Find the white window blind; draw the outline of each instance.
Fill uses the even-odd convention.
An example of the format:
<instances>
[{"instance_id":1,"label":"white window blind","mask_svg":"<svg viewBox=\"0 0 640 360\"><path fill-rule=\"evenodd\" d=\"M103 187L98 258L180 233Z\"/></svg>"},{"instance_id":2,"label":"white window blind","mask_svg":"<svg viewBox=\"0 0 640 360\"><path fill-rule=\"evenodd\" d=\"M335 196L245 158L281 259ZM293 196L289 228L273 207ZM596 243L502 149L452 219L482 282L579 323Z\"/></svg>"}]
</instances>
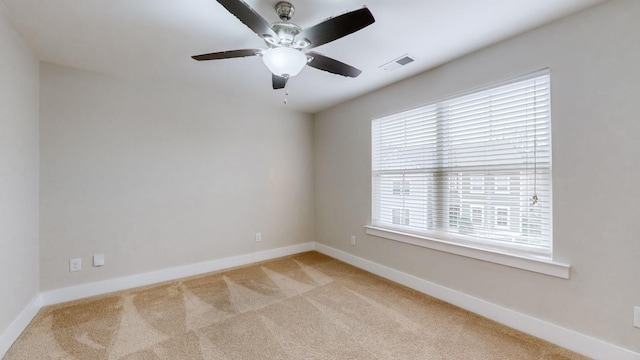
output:
<instances>
[{"instance_id":1,"label":"white window blind","mask_svg":"<svg viewBox=\"0 0 640 360\"><path fill-rule=\"evenodd\" d=\"M551 199L550 75L548 69L477 91L449 98L410 110L372 120L372 225L419 235L423 237L527 256L550 258L552 249Z\"/></svg>"}]
</instances>

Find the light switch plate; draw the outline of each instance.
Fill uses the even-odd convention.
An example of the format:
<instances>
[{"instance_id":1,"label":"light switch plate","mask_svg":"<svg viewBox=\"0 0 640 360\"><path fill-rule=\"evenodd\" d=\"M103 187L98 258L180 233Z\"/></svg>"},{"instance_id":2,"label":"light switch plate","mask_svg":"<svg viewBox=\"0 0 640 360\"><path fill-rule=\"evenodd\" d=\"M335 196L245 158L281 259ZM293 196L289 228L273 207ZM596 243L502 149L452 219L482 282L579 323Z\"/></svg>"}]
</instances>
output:
<instances>
[{"instance_id":1,"label":"light switch plate","mask_svg":"<svg viewBox=\"0 0 640 360\"><path fill-rule=\"evenodd\" d=\"M95 267L99 267L104 266L105 262L105 259L104 254L95 254L93 257L93 266Z\"/></svg>"}]
</instances>

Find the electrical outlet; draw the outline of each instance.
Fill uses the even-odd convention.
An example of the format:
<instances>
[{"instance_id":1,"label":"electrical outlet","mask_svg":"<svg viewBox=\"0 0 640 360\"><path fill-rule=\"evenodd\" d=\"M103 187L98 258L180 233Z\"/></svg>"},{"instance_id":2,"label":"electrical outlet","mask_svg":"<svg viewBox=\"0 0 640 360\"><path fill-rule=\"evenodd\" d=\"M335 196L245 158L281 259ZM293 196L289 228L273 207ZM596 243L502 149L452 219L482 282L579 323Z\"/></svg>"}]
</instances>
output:
<instances>
[{"instance_id":1,"label":"electrical outlet","mask_svg":"<svg viewBox=\"0 0 640 360\"><path fill-rule=\"evenodd\" d=\"M262 237L261 233L256 233L255 236L255 240L256 242L260 242L262 241Z\"/></svg>"},{"instance_id":2,"label":"electrical outlet","mask_svg":"<svg viewBox=\"0 0 640 360\"><path fill-rule=\"evenodd\" d=\"M72 272L81 271L82 267L82 263L81 258L73 258L75 259L70 259L69 264L69 271Z\"/></svg>"},{"instance_id":3,"label":"electrical outlet","mask_svg":"<svg viewBox=\"0 0 640 360\"><path fill-rule=\"evenodd\" d=\"M635 328L640 328L640 306L636 306L635 308L634 306L634 321L633 323Z\"/></svg>"},{"instance_id":4,"label":"electrical outlet","mask_svg":"<svg viewBox=\"0 0 640 360\"><path fill-rule=\"evenodd\" d=\"M352 246L356 246L356 237L355 235L351 235L351 244Z\"/></svg>"}]
</instances>

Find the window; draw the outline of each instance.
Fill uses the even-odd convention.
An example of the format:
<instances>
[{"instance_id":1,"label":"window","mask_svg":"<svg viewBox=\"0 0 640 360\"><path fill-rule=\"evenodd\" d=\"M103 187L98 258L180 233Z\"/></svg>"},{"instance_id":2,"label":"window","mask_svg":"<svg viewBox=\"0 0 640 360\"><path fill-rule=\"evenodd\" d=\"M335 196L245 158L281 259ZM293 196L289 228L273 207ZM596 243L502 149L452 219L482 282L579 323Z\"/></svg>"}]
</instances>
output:
<instances>
[{"instance_id":1,"label":"window","mask_svg":"<svg viewBox=\"0 0 640 360\"><path fill-rule=\"evenodd\" d=\"M392 210L393 214L393 222L394 224L405 225L410 225L409 219L409 215L410 209L397 209L397 208Z\"/></svg>"},{"instance_id":2,"label":"window","mask_svg":"<svg viewBox=\"0 0 640 360\"><path fill-rule=\"evenodd\" d=\"M495 221L496 228L508 229L509 225L509 209L505 207L497 207L496 210L496 223Z\"/></svg>"},{"instance_id":3,"label":"window","mask_svg":"<svg viewBox=\"0 0 640 360\"><path fill-rule=\"evenodd\" d=\"M537 258L551 259L551 180L550 75L547 69L514 80L398 113L372 120L372 226L399 231L429 239Z\"/></svg>"},{"instance_id":4,"label":"window","mask_svg":"<svg viewBox=\"0 0 640 360\"><path fill-rule=\"evenodd\" d=\"M471 207L472 221L475 227L476 226L483 226L485 220L484 219L484 209L482 205L472 205Z\"/></svg>"},{"instance_id":5,"label":"window","mask_svg":"<svg viewBox=\"0 0 640 360\"><path fill-rule=\"evenodd\" d=\"M409 195L410 193L410 182L408 181L394 181L393 186L393 194L396 195Z\"/></svg>"},{"instance_id":6,"label":"window","mask_svg":"<svg viewBox=\"0 0 640 360\"><path fill-rule=\"evenodd\" d=\"M452 228L458 228L460 224L460 206L458 205L453 205L449 207L448 219L449 227Z\"/></svg>"}]
</instances>

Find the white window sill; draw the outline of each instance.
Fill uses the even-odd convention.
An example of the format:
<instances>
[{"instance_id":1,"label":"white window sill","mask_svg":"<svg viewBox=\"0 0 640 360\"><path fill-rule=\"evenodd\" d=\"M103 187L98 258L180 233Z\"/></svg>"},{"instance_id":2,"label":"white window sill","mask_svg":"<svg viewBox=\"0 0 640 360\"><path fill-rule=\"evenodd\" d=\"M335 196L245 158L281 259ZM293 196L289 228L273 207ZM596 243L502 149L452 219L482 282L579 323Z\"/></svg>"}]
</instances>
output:
<instances>
[{"instance_id":1,"label":"white window sill","mask_svg":"<svg viewBox=\"0 0 640 360\"><path fill-rule=\"evenodd\" d=\"M435 240L412 234L382 228L369 225L365 226L367 234L374 236L410 244L431 249L507 266L566 279L570 278L570 265L556 262L549 260L528 258L516 255L498 252L442 241Z\"/></svg>"}]
</instances>

